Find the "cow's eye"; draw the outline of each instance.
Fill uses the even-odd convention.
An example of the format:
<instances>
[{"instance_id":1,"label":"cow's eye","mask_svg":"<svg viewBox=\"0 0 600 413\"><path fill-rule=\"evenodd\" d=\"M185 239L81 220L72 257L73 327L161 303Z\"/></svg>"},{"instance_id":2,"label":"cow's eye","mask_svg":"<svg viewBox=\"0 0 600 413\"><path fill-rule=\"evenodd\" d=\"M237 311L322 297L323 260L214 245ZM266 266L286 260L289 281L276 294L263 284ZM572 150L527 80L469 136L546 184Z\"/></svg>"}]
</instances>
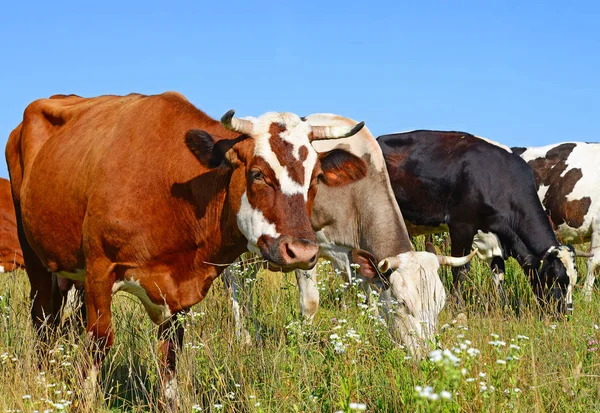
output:
<instances>
[{"instance_id":1,"label":"cow's eye","mask_svg":"<svg viewBox=\"0 0 600 413\"><path fill-rule=\"evenodd\" d=\"M263 172L257 169L253 169L250 173L250 177L253 182L262 181L264 181L265 176L264 176Z\"/></svg>"}]
</instances>

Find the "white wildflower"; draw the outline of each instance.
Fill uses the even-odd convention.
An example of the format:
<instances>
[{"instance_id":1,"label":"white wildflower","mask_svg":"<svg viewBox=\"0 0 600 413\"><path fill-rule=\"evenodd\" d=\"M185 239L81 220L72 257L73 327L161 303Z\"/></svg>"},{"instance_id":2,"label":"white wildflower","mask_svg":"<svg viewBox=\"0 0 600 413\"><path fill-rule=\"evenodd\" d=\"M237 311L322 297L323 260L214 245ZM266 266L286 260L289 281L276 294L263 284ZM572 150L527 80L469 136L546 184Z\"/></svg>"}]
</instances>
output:
<instances>
[{"instance_id":1,"label":"white wildflower","mask_svg":"<svg viewBox=\"0 0 600 413\"><path fill-rule=\"evenodd\" d=\"M450 400L452 397L451 393L445 390L444 390L440 392L440 397L443 399Z\"/></svg>"},{"instance_id":2,"label":"white wildflower","mask_svg":"<svg viewBox=\"0 0 600 413\"><path fill-rule=\"evenodd\" d=\"M442 351L440 350L434 350L428 354L429 359L433 362L439 362L443 360Z\"/></svg>"}]
</instances>

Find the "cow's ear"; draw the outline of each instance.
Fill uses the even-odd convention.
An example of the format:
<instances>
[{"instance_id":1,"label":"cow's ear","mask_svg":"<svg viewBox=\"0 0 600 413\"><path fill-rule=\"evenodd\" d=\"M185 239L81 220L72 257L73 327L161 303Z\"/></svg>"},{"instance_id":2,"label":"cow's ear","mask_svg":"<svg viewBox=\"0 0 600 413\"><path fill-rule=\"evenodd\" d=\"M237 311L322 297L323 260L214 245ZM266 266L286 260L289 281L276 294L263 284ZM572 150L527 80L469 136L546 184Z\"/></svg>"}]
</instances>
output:
<instances>
[{"instance_id":1,"label":"cow's ear","mask_svg":"<svg viewBox=\"0 0 600 413\"><path fill-rule=\"evenodd\" d=\"M367 173L367 165L362 159L344 150L338 149L333 150L319 154L319 157L323 173L322 182L329 186L343 186L361 179L365 177Z\"/></svg>"},{"instance_id":2,"label":"cow's ear","mask_svg":"<svg viewBox=\"0 0 600 413\"><path fill-rule=\"evenodd\" d=\"M227 152L237 143L244 139L246 136L241 136L235 139L216 139L206 131L198 129L192 129L187 132L185 139L186 144L190 150L200 162L203 165L208 168L215 168L221 165L226 158Z\"/></svg>"},{"instance_id":3,"label":"cow's ear","mask_svg":"<svg viewBox=\"0 0 600 413\"><path fill-rule=\"evenodd\" d=\"M377 265L375 261L375 257L369 252L364 250L358 249L354 249L352 252L352 259L354 263L359 265L359 272L365 277L370 279L375 277L379 274L377 269Z\"/></svg>"}]
</instances>

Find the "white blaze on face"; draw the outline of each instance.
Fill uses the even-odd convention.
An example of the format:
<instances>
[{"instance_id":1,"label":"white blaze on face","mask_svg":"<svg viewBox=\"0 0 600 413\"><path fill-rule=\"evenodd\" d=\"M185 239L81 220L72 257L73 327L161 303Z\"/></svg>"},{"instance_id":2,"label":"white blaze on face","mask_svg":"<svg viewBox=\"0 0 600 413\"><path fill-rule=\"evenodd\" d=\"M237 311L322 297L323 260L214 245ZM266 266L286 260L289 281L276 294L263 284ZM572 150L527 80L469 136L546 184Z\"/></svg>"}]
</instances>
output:
<instances>
[{"instance_id":1,"label":"white blaze on face","mask_svg":"<svg viewBox=\"0 0 600 413\"><path fill-rule=\"evenodd\" d=\"M557 247L558 251L558 258L562 263L566 269L566 273L569 279L569 284L567 288L566 301L567 305L572 304L573 300L573 289L576 284L578 276L577 271L575 267L575 256L567 246L561 246ZM556 247L551 247L550 251L555 248Z\"/></svg>"},{"instance_id":2,"label":"white blaze on face","mask_svg":"<svg viewBox=\"0 0 600 413\"><path fill-rule=\"evenodd\" d=\"M289 196L300 194L307 200L312 174L318 159L317 155L308 138L311 131L311 126L292 113L285 113L269 112L258 118L245 118L253 123L252 136L255 142L254 157L261 157L270 167L273 171L283 194ZM240 209L236 217L238 226L248 241L248 248L251 252L260 253L257 243L262 234L276 238L280 236L276 229L275 224L267 220L262 211L256 209L250 204L246 191L242 196ZM299 164L301 161L304 169L304 182L297 182L292 179L288 169L289 165L282 165L277 156L272 150L270 141L271 137L269 129L274 122L285 125L286 130L274 139L280 139L292 145L292 156ZM306 148L307 157L302 162L300 154L302 147Z\"/></svg>"},{"instance_id":3,"label":"white blaze on face","mask_svg":"<svg viewBox=\"0 0 600 413\"><path fill-rule=\"evenodd\" d=\"M277 231L275 225L267 220L262 212L252 207L249 202L246 192L244 192L242 196L240 208L236 217L238 226L240 230L244 235L248 241L248 247L249 251L260 254L260 251L257 245L259 238L263 235L267 235L277 239L280 235Z\"/></svg>"},{"instance_id":4,"label":"white blaze on face","mask_svg":"<svg viewBox=\"0 0 600 413\"><path fill-rule=\"evenodd\" d=\"M273 170L281 188L282 193L289 196L298 194L302 194L305 200L307 200L311 177L317 161L317 154L309 141L309 135L311 132L311 126L307 122L303 122L298 116L292 113L281 113L271 112L253 120L253 136L255 140L254 156L258 156L264 159ZM307 157L302 163L304 170L304 182L300 183L293 180L290 176L287 165L281 165L277 156L272 150L270 142L271 137L269 130L273 123L279 123L286 126L286 130L279 134L279 138L292 145L292 154L294 158L300 162L300 149L304 146L307 150Z\"/></svg>"}]
</instances>

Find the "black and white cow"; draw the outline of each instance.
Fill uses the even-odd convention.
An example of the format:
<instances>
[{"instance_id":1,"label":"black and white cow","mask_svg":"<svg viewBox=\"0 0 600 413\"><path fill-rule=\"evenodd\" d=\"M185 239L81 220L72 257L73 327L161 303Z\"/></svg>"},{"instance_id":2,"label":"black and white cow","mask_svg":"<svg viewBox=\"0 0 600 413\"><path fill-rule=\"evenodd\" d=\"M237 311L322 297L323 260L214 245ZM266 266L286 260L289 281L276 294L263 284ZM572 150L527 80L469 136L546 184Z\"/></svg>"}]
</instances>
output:
<instances>
[{"instance_id":1,"label":"black and white cow","mask_svg":"<svg viewBox=\"0 0 600 413\"><path fill-rule=\"evenodd\" d=\"M555 232L561 241L575 244L590 242L590 254L578 254L589 256L586 277L583 290L585 299L590 301L596 272L600 264L600 143L565 142L546 146L525 148L512 148L513 152L520 155L533 170L538 195L555 228Z\"/></svg>"},{"instance_id":2,"label":"black and white cow","mask_svg":"<svg viewBox=\"0 0 600 413\"><path fill-rule=\"evenodd\" d=\"M545 288L551 287L560 312L572 307L572 286L576 276L574 248L559 243L536 193L536 188L531 168L507 147L467 133L423 130L379 136L378 141L383 153L395 195L411 235L445 232L450 232L452 256L462 255L471 248L476 234L492 233L502 249L502 257L490 256L493 272L504 273L504 258L514 256L528 275L537 298L542 302L546 302ZM460 286L468 271L467 267L453 270L455 291L460 294Z\"/></svg>"}]
</instances>

